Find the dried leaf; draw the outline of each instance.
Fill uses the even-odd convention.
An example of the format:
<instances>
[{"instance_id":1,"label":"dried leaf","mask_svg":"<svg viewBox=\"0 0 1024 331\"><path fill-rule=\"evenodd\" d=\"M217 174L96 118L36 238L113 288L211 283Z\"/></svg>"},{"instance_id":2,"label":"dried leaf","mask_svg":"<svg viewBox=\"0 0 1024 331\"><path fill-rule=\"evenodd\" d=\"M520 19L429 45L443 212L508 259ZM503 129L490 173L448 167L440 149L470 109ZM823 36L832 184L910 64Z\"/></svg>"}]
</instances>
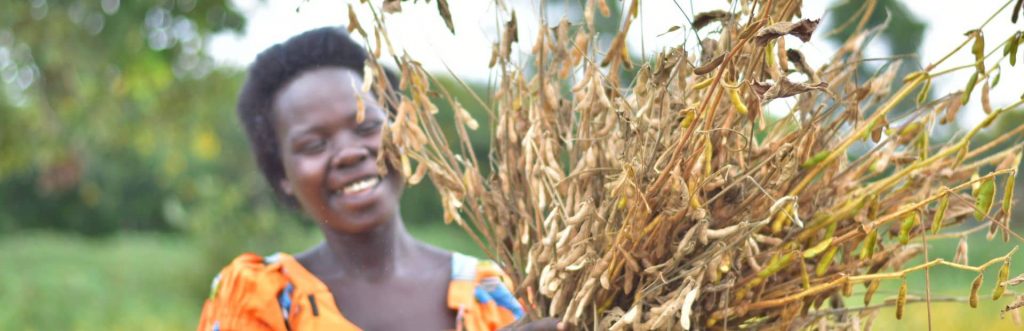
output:
<instances>
[{"instance_id":1,"label":"dried leaf","mask_svg":"<svg viewBox=\"0 0 1024 331\"><path fill-rule=\"evenodd\" d=\"M770 40L789 34L794 36L805 42L809 41L820 20L803 19L795 23L789 22L780 22L763 28L758 31L755 36L755 42L760 46L764 46Z\"/></svg>"},{"instance_id":2,"label":"dried leaf","mask_svg":"<svg viewBox=\"0 0 1024 331\"><path fill-rule=\"evenodd\" d=\"M383 0L382 11L386 13L396 13L401 12L401 0Z\"/></svg>"},{"instance_id":3,"label":"dried leaf","mask_svg":"<svg viewBox=\"0 0 1024 331\"><path fill-rule=\"evenodd\" d=\"M766 86L771 86L760 96L764 102L768 102L774 99L792 96L814 90L827 91L828 84L825 82L819 82L815 84L798 83L794 83L783 77L781 77L777 84L772 85L769 83L758 83L761 87Z\"/></svg>"}]
</instances>

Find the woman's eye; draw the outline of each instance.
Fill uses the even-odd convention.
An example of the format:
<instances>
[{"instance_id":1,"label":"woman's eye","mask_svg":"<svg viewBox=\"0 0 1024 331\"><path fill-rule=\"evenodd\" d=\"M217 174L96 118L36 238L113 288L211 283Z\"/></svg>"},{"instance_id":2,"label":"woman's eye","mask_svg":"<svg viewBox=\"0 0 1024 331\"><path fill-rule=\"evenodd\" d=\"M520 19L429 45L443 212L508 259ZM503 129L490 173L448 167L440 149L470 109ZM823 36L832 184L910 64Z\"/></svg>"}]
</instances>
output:
<instances>
[{"instance_id":1,"label":"woman's eye","mask_svg":"<svg viewBox=\"0 0 1024 331\"><path fill-rule=\"evenodd\" d=\"M315 153L322 151L326 145L325 139L320 139L318 138L301 143L298 150L302 153L308 154Z\"/></svg>"},{"instance_id":2,"label":"woman's eye","mask_svg":"<svg viewBox=\"0 0 1024 331\"><path fill-rule=\"evenodd\" d=\"M374 134L380 131L382 123L382 121L378 120L367 120L356 128L357 133L364 135Z\"/></svg>"}]
</instances>

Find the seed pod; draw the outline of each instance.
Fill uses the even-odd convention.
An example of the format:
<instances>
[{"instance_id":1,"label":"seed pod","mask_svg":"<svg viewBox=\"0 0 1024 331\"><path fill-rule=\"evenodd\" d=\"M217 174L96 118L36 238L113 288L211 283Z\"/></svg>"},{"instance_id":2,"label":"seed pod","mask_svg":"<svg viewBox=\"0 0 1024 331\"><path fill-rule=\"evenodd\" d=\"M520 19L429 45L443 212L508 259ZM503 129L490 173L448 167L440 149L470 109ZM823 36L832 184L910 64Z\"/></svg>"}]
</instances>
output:
<instances>
[{"instance_id":1,"label":"seed pod","mask_svg":"<svg viewBox=\"0 0 1024 331\"><path fill-rule=\"evenodd\" d=\"M842 290L842 294L844 297L848 297L852 295L853 291L853 283L849 281L845 282Z\"/></svg>"},{"instance_id":2,"label":"seed pod","mask_svg":"<svg viewBox=\"0 0 1024 331\"><path fill-rule=\"evenodd\" d=\"M787 254L776 255L772 258L767 266L758 273L759 278L766 278L776 273L780 270L788 265L793 259L793 254L785 253Z\"/></svg>"},{"instance_id":3,"label":"seed pod","mask_svg":"<svg viewBox=\"0 0 1024 331\"><path fill-rule=\"evenodd\" d=\"M873 256L874 250L877 240L877 229L872 229L866 236L862 247L860 255L860 259L865 259L869 258Z\"/></svg>"},{"instance_id":4,"label":"seed pod","mask_svg":"<svg viewBox=\"0 0 1024 331\"><path fill-rule=\"evenodd\" d=\"M975 38L975 40L972 46L972 53L974 56L976 61L975 65L978 72L985 72L984 61L984 54L985 42L983 32L980 30L975 30L973 31Z\"/></svg>"},{"instance_id":5,"label":"seed pod","mask_svg":"<svg viewBox=\"0 0 1024 331\"><path fill-rule=\"evenodd\" d=\"M905 216L903 221L900 227L899 236L899 242L903 245L908 245L910 237L910 232L914 226L918 221L919 217L917 211L912 211Z\"/></svg>"},{"instance_id":6,"label":"seed pod","mask_svg":"<svg viewBox=\"0 0 1024 331\"><path fill-rule=\"evenodd\" d=\"M871 138L873 142L877 143L880 141L885 125L877 125L872 128L871 133ZM884 117L883 119L882 118L884 124Z\"/></svg>"},{"instance_id":7,"label":"seed pod","mask_svg":"<svg viewBox=\"0 0 1024 331\"><path fill-rule=\"evenodd\" d=\"M696 111L694 110L687 110L685 113L684 117L681 121L680 126L682 129L689 128L691 124L692 124L696 117Z\"/></svg>"},{"instance_id":8,"label":"seed pod","mask_svg":"<svg viewBox=\"0 0 1024 331\"><path fill-rule=\"evenodd\" d=\"M741 97L739 93L739 88L727 88L729 96L730 101L732 105L740 114L745 115L749 112Z\"/></svg>"},{"instance_id":9,"label":"seed pod","mask_svg":"<svg viewBox=\"0 0 1024 331\"><path fill-rule=\"evenodd\" d=\"M954 163L952 167L953 168L958 168L965 158L968 151L968 146L969 145L965 144L960 148L958 149Z\"/></svg>"},{"instance_id":10,"label":"seed pod","mask_svg":"<svg viewBox=\"0 0 1024 331\"><path fill-rule=\"evenodd\" d=\"M832 237L827 237L819 243L812 247L807 249L803 252L803 256L806 260L814 257L823 252L829 247L833 239Z\"/></svg>"},{"instance_id":11,"label":"seed pod","mask_svg":"<svg viewBox=\"0 0 1024 331\"><path fill-rule=\"evenodd\" d=\"M803 259L800 259L800 266L802 285L805 290L810 288L810 279L809 275L807 271L807 267Z\"/></svg>"},{"instance_id":12,"label":"seed pod","mask_svg":"<svg viewBox=\"0 0 1024 331\"><path fill-rule=\"evenodd\" d=\"M1007 281L1009 274L1009 266L1010 268L1009 260L1005 260L999 270L996 286L993 291L992 296L992 300L997 300L1001 297L1005 290L1006 285L1003 283Z\"/></svg>"},{"instance_id":13,"label":"seed pod","mask_svg":"<svg viewBox=\"0 0 1024 331\"><path fill-rule=\"evenodd\" d=\"M1021 32L1018 31L1010 37L1010 40L1006 43L1010 46L1009 57L1009 61L1011 66L1015 66L1017 49L1020 42Z\"/></svg>"},{"instance_id":14,"label":"seed pod","mask_svg":"<svg viewBox=\"0 0 1024 331\"><path fill-rule=\"evenodd\" d=\"M963 264L965 265L969 263L968 252L968 244L965 236L961 236L961 237L954 255L954 263Z\"/></svg>"},{"instance_id":15,"label":"seed pod","mask_svg":"<svg viewBox=\"0 0 1024 331\"><path fill-rule=\"evenodd\" d=\"M995 193L995 185L993 177L989 177L982 181L977 189L974 193L975 202L974 215L978 221L983 221L987 216L991 210Z\"/></svg>"},{"instance_id":16,"label":"seed pod","mask_svg":"<svg viewBox=\"0 0 1024 331\"><path fill-rule=\"evenodd\" d=\"M864 300L864 305L867 306L869 305L872 297L877 290L879 286L880 281L876 279L869 282L868 287L865 293Z\"/></svg>"},{"instance_id":17,"label":"seed pod","mask_svg":"<svg viewBox=\"0 0 1024 331\"><path fill-rule=\"evenodd\" d=\"M991 114L993 111L991 104L990 97L990 86L988 80L982 85L981 99L983 110L986 114Z\"/></svg>"},{"instance_id":18,"label":"seed pod","mask_svg":"<svg viewBox=\"0 0 1024 331\"><path fill-rule=\"evenodd\" d=\"M971 290L969 298L969 305L973 308L977 308L978 302L979 301L978 296L978 292L983 282L984 274L979 272L978 276L974 280L972 283Z\"/></svg>"},{"instance_id":19,"label":"seed pod","mask_svg":"<svg viewBox=\"0 0 1024 331\"><path fill-rule=\"evenodd\" d=\"M704 159L704 169L705 177L710 177L712 173L712 163L714 155L713 150L712 144L710 139L705 139L704 149L703 153Z\"/></svg>"},{"instance_id":20,"label":"seed pod","mask_svg":"<svg viewBox=\"0 0 1024 331\"><path fill-rule=\"evenodd\" d=\"M898 320L902 319L903 314L907 298L907 287L908 287L906 279L904 278L899 289L898 294L896 305L896 319Z\"/></svg>"},{"instance_id":21,"label":"seed pod","mask_svg":"<svg viewBox=\"0 0 1024 331\"><path fill-rule=\"evenodd\" d=\"M880 207L877 194L873 194L869 197L868 202L868 212L867 217L869 220L873 220L877 219L878 212Z\"/></svg>"},{"instance_id":22,"label":"seed pod","mask_svg":"<svg viewBox=\"0 0 1024 331\"><path fill-rule=\"evenodd\" d=\"M1015 176L1011 175L1012 176L1007 177L1004 189L1004 195L1002 200L1001 209L1005 212L1007 216L1007 220L1010 220L1013 198L1013 194L1015 182Z\"/></svg>"},{"instance_id":23,"label":"seed pod","mask_svg":"<svg viewBox=\"0 0 1024 331\"><path fill-rule=\"evenodd\" d=\"M919 105L925 101L930 91L930 89L932 81L930 77L928 77L925 81L925 82L923 86L919 92L916 98L916 101L918 105Z\"/></svg>"},{"instance_id":24,"label":"seed pod","mask_svg":"<svg viewBox=\"0 0 1024 331\"><path fill-rule=\"evenodd\" d=\"M945 114L941 120L940 118L940 124L946 124L952 122L955 118L959 110L962 105L962 103L954 97L950 96L945 104L944 109Z\"/></svg>"},{"instance_id":25,"label":"seed pod","mask_svg":"<svg viewBox=\"0 0 1024 331\"><path fill-rule=\"evenodd\" d=\"M832 246L825 254L822 258L818 263L816 267L816 275L820 277L824 275L827 271L833 260L838 250L839 246Z\"/></svg>"},{"instance_id":26,"label":"seed pod","mask_svg":"<svg viewBox=\"0 0 1024 331\"><path fill-rule=\"evenodd\" d=\"M802 164L801 163L801 168L811 168L815 166L824 160L830 154L830 150L824 150L820 152L809 158Z\"/></svg>"},{"instance_id":27,"label":"seed pod","mask_svg":"<svg viewBox=\"0 0 1024 331\"><path fill-rule=\"evenodd\" d=\"M695 84L693 87L694 90L701 90L711 85L711 83L713 80L713 78L708 78Z\"/></svg>"},{"instance_id":28,"label":"seed pod","mask_svg":"<svg viewBox=\"0 0 1024 331\"><path fill-rule=\"evenodd\" d=\"M961 96L961 104L964 105L969 101L971 92L972 92L977 82L979 74L977 71L971 77L968 82L962 95Z\"/></svg>"},{"instance_id":29,"label":"seed pod","mask_svg":"<svg viewBox=\"0 0 1024 331\"><path fill-rule=\"evenodd\" d=\"M1015 66L1016 59L1015 61L1017 49L1019 45L1019 36L1020 32L1016 32L1010 36L1004 44L1003 56L1008 56L1011 66Z\"/></svg>"},{"instance_id":30,"label":"seed pod","mask_svg":"<svg viewBox=\"0 0 1024 331\"><path fill-rule=\"evenodd\" d=\"M945 212L948 207L949 203L949 193L943 195L940 199L939 204L935 212L931 228L933 234L937 234L941 229Z\"/></svg>"}]
</instances>

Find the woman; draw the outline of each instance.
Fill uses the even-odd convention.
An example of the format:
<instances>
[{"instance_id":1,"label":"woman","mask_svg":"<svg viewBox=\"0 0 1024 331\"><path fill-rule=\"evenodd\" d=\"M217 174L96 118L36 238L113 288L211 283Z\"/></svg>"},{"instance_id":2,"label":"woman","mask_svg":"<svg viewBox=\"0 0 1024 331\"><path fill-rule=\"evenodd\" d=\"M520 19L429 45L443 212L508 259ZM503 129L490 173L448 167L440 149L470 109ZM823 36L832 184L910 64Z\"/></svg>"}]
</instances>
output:
<instances>
[{"instance_id":1,"label":"woman","mask_svg":"<svg viewBox=\"0 0 1024 331\"><path fill-rule=\"evenodd\" d=\"M404 184L400 173L392 169L383 175L377 173L376 160L381 150L381 130L388 118L375 97L360 90L366 52L338 28L322 28L298 35L261 53L253 64L239 98L238 111L252 145L259 167L278 196L290 206L301 208L321 229L325 242L294 256L280 253L266 258L244 253L225 268L214 281L210 298L205 302L198 330L492 330L509 325L521 317L524 312L503 281L501 271L491 263L433 247L414 239L405 229L398 207ZM541 330L563 329L555 320L548 319L521 325L522 329ZM365 119L357 120L356 97L365 101Z\"/></svg>"}]
</instances>

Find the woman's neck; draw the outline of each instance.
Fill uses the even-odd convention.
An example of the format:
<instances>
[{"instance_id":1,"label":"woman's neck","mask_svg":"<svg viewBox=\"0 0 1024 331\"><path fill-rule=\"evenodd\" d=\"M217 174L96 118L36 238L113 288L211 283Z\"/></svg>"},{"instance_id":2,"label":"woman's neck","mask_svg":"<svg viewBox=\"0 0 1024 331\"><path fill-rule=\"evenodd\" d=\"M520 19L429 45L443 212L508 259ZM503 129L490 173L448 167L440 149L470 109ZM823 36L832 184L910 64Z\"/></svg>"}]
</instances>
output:
<instances>
[{"instance_id":1,"label":"woman's neck","mask_svg":"<svg viewBox=\"0 0 1024 331\"><path fill-rule=\"evenodd\" d=\"M363 278L369 280L381 280L390 278L400 273L401 262L410 256L415 245L415 241L405 228L401 219L397 216L394 220L385 223L367 232L356 234L347 234L322 226L325 242L321 247L321 255L328 261L328 265L335 265L339 276Z\"/></svg>"}]
</instances>

